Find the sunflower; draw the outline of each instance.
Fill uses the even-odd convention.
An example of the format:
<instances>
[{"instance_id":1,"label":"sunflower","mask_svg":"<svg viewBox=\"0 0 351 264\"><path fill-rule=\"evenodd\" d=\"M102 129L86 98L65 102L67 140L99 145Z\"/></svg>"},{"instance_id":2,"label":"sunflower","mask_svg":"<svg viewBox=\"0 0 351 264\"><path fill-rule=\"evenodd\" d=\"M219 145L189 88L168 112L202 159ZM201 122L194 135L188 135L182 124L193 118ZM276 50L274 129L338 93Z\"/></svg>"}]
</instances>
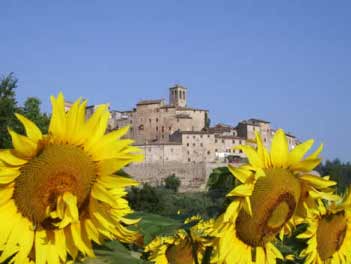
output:
<instances>
[{"instance_id":1,"label":"sunflower","mask_svg":"<svg viewBox=\"0 0 351 264\"><path fill-rule=\"evenodd\" d=\"M236 168L229 166L230 172L242 183L234 188L227 196L235 197L228 207L225 213L216 220L213 235L217 237L216 242L216 255L219 263L276 263L276 259L283 259L282 255L273 243L277 234L283 235L292 228L295 212L299 205L307 205L306 200L310 196L308 192L312 190L318 193L323 193L323 191L336 183L314 175L310 172L320 163L319 154L322 150L322 146L304 160L305 153L312 147L313 140L309 140L297 146L293 150L289 151L287 140L284 131L280 129L275 134L273 139L270 154L263 144L260 135L256 134L257 149L247 145L238 147L247 155L249 163Z\"/></svg>"},{"instance_id":2,"label":"sunflower","mask_svg":"<svg viewBox=\"0 0 351 264\"><path fill-rule=\"evenodd\" d=\"M310 210L307 217L304 222L308 224L307 230L303 233L296 237L302 239L307 239L307 247L301 253L301 257L305 257L305 263L309 264L314 263L318 264L325 263L351 263L351 190L349 190L343 199L341 197L339 201L330 203L325 206L321 201L317 210Z\"/></svg>"},{"instance_id":3,"label":"sunflower","mask_svg":"<svg viewBox=\"0 0 351 264\"><path fill-rule=\"evenodd\" d=\"M138 184L132 179L114 175L114 173L129 163L143 159L136 147L130 146L133 141L119 138L127 132L128 127L105 134L109 115L107 105L101 105L89 119L85 120L85 108L87 102L80 99L75 102L69 111L65 113L63 96L61 92L57 98L51 97L52 111L48 134L44 136L34 123L21 115L16 115L25 128L26 136L20 135L9 129L14 149L0 150L0 263L9 260L13 263L62 263L76 258L79 252L84 256L94 257L92 241L99 244L105 239L117 239L123 242L132 242L137 237L136 232L129 230L126 226L137 222L124 217L132 211L124 197L126 193L125 187Z\"/></svg>"},{"instance_id":4,"label":"sunflower","mask_svg":"<svg viewBox=\"0 0 351 264\"><path fill-rule=\"evenodd\" d=\"M197 259L197 263L201 263L207 248L212 246L211 240L208 236L213 224L213 220L200 220L197 224L191 227L189 233L183 229L178 230L176 234L171 236L158 236L145 247L145 252L150 253L149 260L154 262L156 264L196 264L195 255ZM197 219L189 219L184 222L188 224L195 220L198 220L198 216Z\"/></svg>"}]
</instances>

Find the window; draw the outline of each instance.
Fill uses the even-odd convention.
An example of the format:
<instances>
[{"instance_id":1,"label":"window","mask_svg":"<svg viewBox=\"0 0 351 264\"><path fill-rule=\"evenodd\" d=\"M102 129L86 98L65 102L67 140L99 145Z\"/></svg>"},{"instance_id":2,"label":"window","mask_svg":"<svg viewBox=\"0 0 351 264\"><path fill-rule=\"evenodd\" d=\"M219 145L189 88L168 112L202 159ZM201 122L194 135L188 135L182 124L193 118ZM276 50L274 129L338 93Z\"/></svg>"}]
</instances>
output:
<instances>
[{"instance_id":1,"label":"window","mask_svg":"<svg viewBox=\"0 0 351 264\"><path fill-rule=\"evenodd\" d=\"M203 135L200 135L200 138L203 138Z\"/></svg>"},{"instance_id":2,"label":"window","mask_svg":"<svg viewBox=\"0 0 351 264\"><path fill-rule=\"evenodd\" d=\"M215 152L218 152L218 149L215 149Z\"/></svg>"},{"instance_id":3,"label":"window","mask_svg":"<svg viewBox=\"0 0 351 264\"><path fill-rule=\"evenodd\" d=\"M139 125L138 129L140 130L144 130L144 125L142 124L140 125Z\"/></svg>"},{"instance_id":4,"label":"window","mask_svg":"<svg viewBox=\"0 0 351 264\"><path fill-rule=\"evenodd\" d=\"M188 156L190 153L190 151L187 151Z\"/></svg>"},{"instance_id":5,"label":"window","mask_svg":"<svg viewBox=\"0 0 351 264\"><path fill-rule=\"evenodd\" d=\"M215 143L218 143L218 141L219 140L215 139Z\"/></svg>"},{"instance_id":6,"label":"window","mask_svg":"<svg viewBox=\"0 0 351 264\"><path fill-rule=\"evenodd\" d=\"M210 135L207 135L208 138L210 138Z\"/></svg>"},{"instance_id":7,"label":"window","mask_svg":"<svg viewBox=\"0 0 351 264\"><path fill-rule=\"evenodd\" d=\"M240 148L239 153L243 153L243 152Z\"/></svg>"},{"instance_id":8,"label":"window","mask_svg":"<svg viewBox=\"0 0 351 264\"><path fill-rule=\"evenodd\" d=\"M169 126L169 131L171 131L171 126Z\"/></svg>"},{"instance_id":9,"label":"window","mask_svg":"<svg viewBox=\"0 0 351 264\"><path fill-rule=\"evenodd\" d=\"M162 126L162 132L164 132L164 126Z\"/></svg>"},{"instance_id":10,"label":"window","mask_svg":"<svg viewBox=\"0 0 351 264\"><path fill-rule=\"evenodd\" d=\"M195 139L195 135L193 135L193 139Z\"/></svg>"},{"instance_id":11,"label":"window","mask_svg":"<svg viewBox=\"0 0 351 264\"><path fill-rule=\"evenodd\" d=\"M156 126L156 131L158 131L158 126Z\"/></svg>"},{"instance_id":12,"label":"window","mask_svg":"<svg viewBox=\"0 0 351 264\"><path fill-rule=\"evenodd\" d=\"M235 144L235 140L232 140L232 143Z\"/></svg>"},{"instance_id":13,"label":"window","mask_svg":"<svg viewBox=\"0 0 351 264\"><path fill-rule=\"evenodd\" d=\"M191 162L191 160L192 159L188 158L188 162Z\"/></svg>"},{"instance_id":14,"label":"window","mask_svg":"<svg viewBox=\"0 0 351 264\"><path fill-rule=\"evenodd\" d=\"M200 146L203 147L203 143L200 143Z\"/></svg>"},{"instance_id":15,"label":"window","mask_svg":"<svg viewBox=\"0 0 351 264\"><path fill-rule=\"evenodd\" d=\"M189 136L186 136L187 139L189 139Z\"/></svg>"},{"instance_id":16,"label":"window","mask_svg":"<svg viewBox=\"0 0 351 264\"><path fill-rule=\"evenodd\" d=\"M224 139L222 139L222 143L224 143Z\"/></svg>"},{"instance_id":17,"label":"window","mask_svg":"<svg viewBox=\"0 0 351 264\"><path fill-rule=\"evenodd\" d=\"M173 148L171 148L170 151L173 152Z\"/></svg>"},{"instance_id":18,"label":"window","mask_svg":"<svg viewBox=\"0 0 351 264\"><path fill-rule=\"evenodd\" d=\"M156 118L156 122L158 122L158 118Z\"/></svg>"},{"instance_id":19,"label":"window","mask_svg":"<svg viewBox=\"0 0 351 264\"><path fill-rule=\"evenodd\" d=\"M164 139L164 135L160 136L163 138L161 139Z\"/></svg>"},{"instance_id":20,"label":"window","mask_svg":"<svg viewBox=\"0 0 351 264\"><path fill-rule=\"evenodd\" d=\"M207 155L210 155L210 151L207 151Z\"/></svg>"},{"instance_id":21,"label":"window","mask_svg":"<svg viewBox=\"0 0 351 264\"><path fill-rule=\"evenodd\" d=\"M149 119L149 123L151 123L151 119Z\"/></svg>"},{"instance_id":22,"label":"window","mask_svg":"<svg viewBox=\"0 0 351 264\"><path fill-rule=\"evenodd\" d=\"M188 148L189 147L189 143L187 143Z\"/></svg>"},{"instance_id":23,"label":"window","mask_svg":"<svg viewBox=\"0 0 351 264\"><path fill-rule=\"evenodd\" d=\"M193 143L193 147L194 146L197 144Z\"/></svg>"},{"instance_id":24,"label":"window","mask_svg":"<svg viewBox=\"0 0 351 264\"><path fill-rule=\"evenodd\" d=\"M132 123L132 120L130 120L130 123Z\"/></svg>"}]
</instances>

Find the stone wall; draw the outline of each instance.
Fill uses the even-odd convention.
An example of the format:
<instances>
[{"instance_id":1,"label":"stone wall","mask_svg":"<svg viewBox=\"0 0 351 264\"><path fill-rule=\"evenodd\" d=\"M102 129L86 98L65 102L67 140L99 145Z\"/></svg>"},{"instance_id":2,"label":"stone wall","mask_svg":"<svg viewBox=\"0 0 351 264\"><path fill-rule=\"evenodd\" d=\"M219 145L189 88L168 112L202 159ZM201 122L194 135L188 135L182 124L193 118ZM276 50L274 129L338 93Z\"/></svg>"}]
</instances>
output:
<instances>
[{"instance_id":1,"label":"stone wall","mask_svg":"<svg viewBox=\"0 0 351 264\"><path fill-rule=\"evenodd\" d=\"M208 178L213 169L219 167L228 166L224 163L207 163L203 162L199 163L188 163L176 162L172 162L158 163L145 164L147 163L139 164L132 164L125 168L125 171L135 179L142 183L148 183L155 186L162 184L165 178L173 174L175 174L181 181L180 192L191 191L205 191Z\"/></svg>"}]
</instances>

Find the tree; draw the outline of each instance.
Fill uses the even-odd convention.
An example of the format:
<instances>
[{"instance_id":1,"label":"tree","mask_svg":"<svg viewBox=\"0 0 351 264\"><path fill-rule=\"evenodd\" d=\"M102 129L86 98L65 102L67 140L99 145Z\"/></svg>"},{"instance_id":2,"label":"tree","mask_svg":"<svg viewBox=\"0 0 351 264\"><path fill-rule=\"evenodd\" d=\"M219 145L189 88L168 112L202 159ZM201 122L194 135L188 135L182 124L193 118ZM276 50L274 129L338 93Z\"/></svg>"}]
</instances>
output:
<instances>
[{"instance_id":1,"label":"tree","mask_svg":"<svg viewBox=\"0 0 351 264\"><path fill-rule=\"evenodd\" d=\"M218 167L213 170L209 176L207 183L208 192L208 196L211 198L215 205L211 210L218 214L223 213L229 204L231 200L230 198L226 197L226 194L230 192L236 185L236 181L234 176L231 173L227 167Z\"/></svg>"},{"instance_id":2,"label":"tree","mask_svg":"<svg viewBox=\"0 0 351 264\"><path fill-rule=\"evenodd\" d=\"M211 122L211 121L207 112L205 112L205 127L206 129L210 128Z\"/></svg>"},{"instance_id":3,"label":"tree","mask_svg":"<svg viewBox=\"0 0 351 264\"><path fill-rule=\"evenodd\" d=\"M179 178L174 175L176 174L173 174L169 176L164 180L165 184L165 188L167 189L174 190L172 191L177 192L180 186L181 182Z\"/></svg>"},{"instance_id":4,"label":"tree","mask_svg":"<svg viewBox=\"0 0 351 264\"><path fill-rule=\"evenodd\" d=\"M350 185L351 187L351 165L349 162L345 163L343 163L338 159L336 159L332 161L327 160L325 163L318 166L317 171L322 175L328 175L332 178L331 179L337 182L337 189L339 193L343 193Z\"/></svg>"},{"instance_id":5,"label":"tree","mask_svg":"<svg viewBox=\"0 0 351 264\"><path fill-rule=\"evenodd\" d=\"M14 115L17 108L17 103L15 97L15 90L17 86L17 80L11 72L8 76L2 76L0 80L0 148L10 148L12 145L10 136L7 129L9 127L14 128L19 126Z\"/></svg>"},{"instance_id":6,"label":"tree","mask_svg":"<svg viewBox=\"0 0 351 264\"><path fill-rule=\"evenodd\" d=\"M47 133L50 119L47 115L46 113L41 113L40 108L41 103L40 99L33 97L28 97L26 100L22 109L23 115L25 116L36 124L40 129L43 133Z\"/></svg>"},{"instance_id":7,"label":"tree","mask_svg":"<svg viewBox=\"0 0 351 264\"><path fill-rule=\"evenodd\" d=\"M40 108L41 102L38 98L32 97L28 97L25 102L23 107L18 107L17 102L15 98L15 89L17 88L17 84L18 80L14 76L12 72L6 76L2 76L0 79L0 149L6 149L12 147L12 142L10 136L8 132L8 128L10 128L17 132L17 133L24 134L24 129L23 125L19 122L15 116L15 113L19 113L25 116L29 119L33 121L40 129L43 133L47 133L50 119L46 113L41 113Z\"/></svg>"}]
</instances>

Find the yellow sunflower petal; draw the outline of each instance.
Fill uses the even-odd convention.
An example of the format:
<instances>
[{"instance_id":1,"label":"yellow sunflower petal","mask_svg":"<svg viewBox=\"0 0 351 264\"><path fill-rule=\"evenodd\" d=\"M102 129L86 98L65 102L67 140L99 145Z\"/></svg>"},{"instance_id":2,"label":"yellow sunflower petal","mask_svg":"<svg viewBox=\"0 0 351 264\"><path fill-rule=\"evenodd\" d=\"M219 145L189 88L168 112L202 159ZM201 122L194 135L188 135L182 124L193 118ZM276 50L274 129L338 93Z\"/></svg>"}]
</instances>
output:
<instances>
[{"instance_id":1,"label":"yellow sunflower petal","mask_svg":"<svg viewBox=\"0 0 351 264\"><path fill-rule=\"evenodd\" d=\"M52 114L49 127L49 133L55 138L60 141L64 139L65 132L66 130L66 121L64 107L64 98L62 93L60 92L56 100L52 95L50 99L52 106Z\"/></svg>"},{"instance_id":2,"label":"yellow sunflower petal","mask_svg":"<svg viewBox=\"0 0 351 264\"><path fill-rule=\"evenodd\" d=\"M75 101L69 110L66 115L66 125L67 123L65 134L65 138L72 142L77 142L78 139L79 141L82 125L83 125L85 120L85 116L83 115L84 116L78 115L82 113L80 112L81 98L79 98L79 99Z\"/></svg>"},{"instance_id":3,"label":"yellow sunflower petal","mask_svg":"<svg viewBox=\"0 0 351 264\"><path fill-rule=\"evenodd\" d=\"M233 165L229 164L228 168L231 173L242 183L244 183L248 181L249 179L253 177L253 173L251 171L247 170L242 167L238 167L238 168L233 167Z\"/></svg>"},{"instance_id":4,"label":"yellow sunflower petal","mask_svg":"<svg viewBox=\"0 0 351 264\"><path fill-rule=\"evenodd\" d=\"M9 129L9 133L11 136L13 145L16 152L22 157L26 158L30 158L36 155L37 149L37 144L27 137L20 135L13 131L14 130Z\"/></svg>"},{"instance_id":5,"label":"yellow sunflower petal","mask_svg":"<svg viewBox=\"0 0 351 264\"><path fill-rule=\"evenodd\" d=\"M262 141L262 139L259 133L257 131L256 134L256 138L257 148L257 152L261 160L264 161L264 167L267 168L271 166L271 161L270 156Z\"/></svg>"},{"instance_id":6,"label":"yellow sunflower petal","mask_svg":"<svg viewBox=\"0 0 351 264\"><path fill-rule=\"evenodd\" d=\"M241 197L250 196L252 193L254 189L254 184L250 184L251 183L247 184L243 184L239 185L236 187L225 196L237 196Z\"/></svg>"},{"instance_id":7,"label":"yellow sunflower petal","mask_svg":"<svg viewBox=\"0 0 351 264\"><path fill-rule=\"evenodd\" d=\"M271 158L272 164L276 167L286 168L288 164L288 156L289 152L288 148L288 144L285 133L282 129L278 129L280 130L277 130L274 136L272 141L271 152Z\"/></svg>"},{"instance_id":8,"label":"yellow sunflower petal","mask_svg":"<svg viewBox=\"0 0 351 264\"><path fill-rule=\"evenodd\" d=\"M312 146L314 142L313 138L298 145L289 153L289 158L288 156L289 161L289 165L294 165L302 160L302 159L307 152Z\"/></svg>"},{"instance_id":9,"label":"yellow sunflower petal","mask_svg":"<svg viewBox=\"0 0 351 264\"><path fill-rule=\"evenodd\" d=\"M0 170L0 184L6 184L12 182L19 176L21 172L18 170L6 168Z\"/></svg>"},{"instance_id":10,"label":"yellow sunflower petal","mask_svg":"<svg viewBox=\"0 0 351 264\"><path fill-rule=\"evenodd\" d=\"M108 204L113 207L114 206L116 205L116 202L112 195L100 184L96 183L98 184L95 184L92 190L92 197L100 201Z\"/></svg>"},{"instance_id":11,"label":"yellow sunflower petal","mask_svg":"<svg viewBox=\"0 0 351 264\"><path fill-rule=\"evenodd\" d=\"M39 128L31 121L22 115L17 113L15 114L17 118L23 125L25 129L26 133L26 134L33 142L37 142L42 139L42 134Z\"/></svg>"},{"instance_id":12,"label":"yellow sunflower petal","mask_svg":"<svg viewBox=\"0 0 351 264\"><path fill-rule=\"evenodd\" d=\"M322 189L330 187L336 185L336 182L334 181L326 180L318 176L313 175L309 174L306 174L299 176L299 180L300 179L308 183L317 188L321 188Z\"/></svg>"},{"instance_id":13,"label":"yellow sunflower petal","mask_svg":"<svg viewBox=\"0 0 351 264\"><path fill-rule=\"evenodd\" d=\"M306 159L302 161L290 166L290 169L294 171L310 172L311 171L320 164L321 160L319 159Z\"/></svg>"},{"instance_id":14,"label":"yellow sunflower petal","mask_svg":"<svg viewBox=\"0 0 351 264\"><path fill-rule=\"evenodd\" d=\"M325 145L321 144L317 149L317 150L307 157L306 160L312 160L319 159L319 156L323 149L323 146Z\"/></svg>"},{"instance_id":15,"label":"yellow sunflower petal","mask_svg":"<svg viewBox=\"0 0 351 264\"><path fill-rule=\"evenodd\" d=\"M22 159L14 155L11 150L0 150L0 160L1 160L6 163L13 166L18 166L26 164L28 161L24 159Z\"/></svg>"},{"instance_id":16,"label":"yellow sunflower petal","mask_svg":"<svg viewBox=\"0 0 351 264\"><path fill-rule=\"evenodd\" d=\"M252 165L255 167L262 168L264 167L264 163L263 162L260 158L258 154L254 148L248 145L241 145L236 147L235 148L235 149L239 149L243 151L247 157L251 165Z\"/></svg>"}]
</instances>

